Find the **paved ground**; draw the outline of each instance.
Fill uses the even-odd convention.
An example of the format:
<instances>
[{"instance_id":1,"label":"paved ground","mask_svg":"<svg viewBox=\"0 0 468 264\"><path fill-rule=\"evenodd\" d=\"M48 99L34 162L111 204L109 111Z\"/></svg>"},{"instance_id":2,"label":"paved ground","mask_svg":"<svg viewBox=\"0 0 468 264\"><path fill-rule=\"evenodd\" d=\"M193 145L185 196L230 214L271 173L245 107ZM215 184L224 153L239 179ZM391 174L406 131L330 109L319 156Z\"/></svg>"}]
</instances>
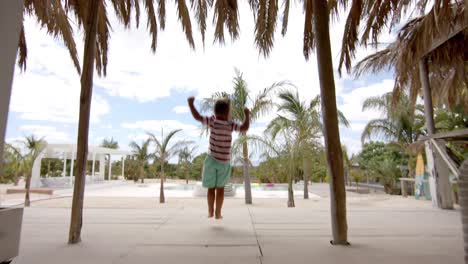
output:
<instances>
[{"instance_id":1,"label":"paved ground","mask_svg":"<svg viewBox=\"0 0 468 264\"><path fill-rule=\"evenodd\" d=\"M31 208L25 209L20 256L14 260L14 264L53 264L98 263L102 264L139 263L279 263L379 263L412 263L442 264L463 263L462 237L459 210L445 211L433 209L428 201L417 201L411 198L392 197L385 195L359 195L350 193L348 199L349 240L353 245L346 247L329 245L331 231L328 197L307 201L296 197L296 208L286 208L286 199L255 199L252 206L243 205L243 199L227 199L225 203L224 218L221 222L206 218L205 200L200 198L169 198L165 205L158 204L156 198L108 197L86 197L85 204L82 244L67 246L71 199L65 198L35 202ZM313 191L326 193L327 185L315 185Z\"/></svg>"}]
</instances>

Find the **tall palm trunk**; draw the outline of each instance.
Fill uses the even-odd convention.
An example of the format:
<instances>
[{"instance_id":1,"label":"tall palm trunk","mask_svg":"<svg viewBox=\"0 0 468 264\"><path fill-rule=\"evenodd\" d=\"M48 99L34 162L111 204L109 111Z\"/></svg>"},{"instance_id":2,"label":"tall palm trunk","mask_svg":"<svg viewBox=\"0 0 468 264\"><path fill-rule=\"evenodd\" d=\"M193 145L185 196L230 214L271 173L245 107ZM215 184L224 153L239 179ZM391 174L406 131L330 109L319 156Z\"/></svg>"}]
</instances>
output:
<instances>
[{"instance_id":1,"label":"tall palm trunk","mask_svg":"<svg viewBox=\"0 0 468 264\"><path fill-rule=\"evenodd\" d=\"M160 185L160 203L165 203L164 188L164 166L165 165L161 164L161 168Z\"/></svg>"},{"instance_id":2,"label":"tall palm trunk","mask_svg":"<svg viewBox=\"0 0 468 264\"><path fill-rule=\"evenodd\" d=\"M76 164L77 162L77 172L75 180L72 204L70 229L69 232L69 243L74 244L81 241L81 233L84 195L88 150L88 138L92 92L95 55L97 24L97 17L100 0L89 0L87 8L87 16L85 31L86 36L85 41L83 67L83 71L81 77L81 87L80 102L79 119Z\"/></svg>"},{"instance_id":3,"label":"tall palm trunk","mask_svg":"<svg viewBox=\"0 0 468 264\"><path fill-rule=\"evenodd\" d=\"M251 180L249 170L249 162L248 147L247 142L243 142L243 171L244 181L245 199L245 203L248 204L252 204L251 182ZM243 132L243 136L246 136L245 132L244 134Z\"/></svg>"},{"instance_id":4,"label":"tall palm trunk","mask_svg":"<svg viewBox=\"0 0 468 264\"><path fill-rule=\"evenodd\" d=\"M108 180L111 181L112 177L111 172L111 165L112 167L111 160L111 156L109 153L108 158L108 174L107 172L108 176Z\"/></svg>"},{"instance_id":5,"label":"tall palm trunk","mask_svg":"<svg viewBox=\"0 0 468 264\"><path fill-rule=\"evenodd\" d=\"M295 207L294 197L293 186L293 178L290 174L288 181L288 197L287 206L290 207Z\"/></svg>"},{"instance_id":6,"label":"tall palm trunk","mask_svg":"<svg viewBox=\"0 0 468 264\"><path fill-rule=\"evenodd\" d=\"M26 174L25 192L25 200L24 205L25 207L29 207L30 205L30 194L31 178L31 174L32 173L28 172Z\"/></svg>"},{"instance_id":7,"label":"tall palm trunk","mask_svg":"<svg viewBox=\"0 0 468 264\"><path fill-rule=\"evenodd\" d=\"M333 237L332 244L347 245L347 228L346 205L346 196L343 171L343 159L338 124L338 117L336 103L336 99L331 52L329 30L329 14L327 1L317 0L312 0L314 12L314 17L317 45L316 51L319 73L324 130L324 134L328 167L330 175L330 195L331 207L332 229Z\"/></svg>"},{"instance_id":8,"label":"tall palm trunk","mask_svg":"<svg viewBox=\"0 0 468 264\"><path fill-rule=\"evenodd\" d=\"M308 181L310 178L311 168L310 159L307 158L306 155L303 155L303 172L304 190L304 199L309 199L308 185Z\"/></svg>"},{"instance_id":9,"label":"tall palm trunk","mask_svg":"<svg viewBox=\"0 0 468 264\"><path fill-rule=\"evenodd\" d=\"M186 184L190 183L189 182L189 177L188 179L189 173L190 168L186 168L185 170L185 174Z\"/></svg>"},{"instance_id":10,"label":"tall palm trunk","mask_svg":"<svg viewBox=\"0 0 468 264\"><path fill-rule=\"evenodd\" d=\"M15 170L14 178L13 182L14 180L14 186L17 186L19 182L19 179L17 170ZM1 174L1 169L0 172Z\"/></svg>"},{"instance_id":11,"label":"tall palm trunk","mask_svg":"<svg viewBox=\"0 0 468 264\"><path fill-rule=\"evenodd\" d=\"M144 183L144 164L140 164L139 174L139 178L141 183Z\"/></svg>"}]
</instances>

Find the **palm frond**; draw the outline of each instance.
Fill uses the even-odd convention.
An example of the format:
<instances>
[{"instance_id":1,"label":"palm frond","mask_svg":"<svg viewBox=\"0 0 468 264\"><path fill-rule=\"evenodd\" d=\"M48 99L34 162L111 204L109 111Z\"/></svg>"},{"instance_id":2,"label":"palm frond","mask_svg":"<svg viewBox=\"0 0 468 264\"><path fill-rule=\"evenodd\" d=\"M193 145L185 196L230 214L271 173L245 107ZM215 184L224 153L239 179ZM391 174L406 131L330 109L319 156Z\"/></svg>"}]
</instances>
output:
<instances>
[{"instance_id":1,"label":"palm frond","mask_svg":"<svg viewBox=\"0 0 468 264\"><path fill-rule=\"evenodd\" d=\"M183 0L176 0L177 2L177 12L179 21L181 22L182 28L186 36L187 41L188 41L191 48L193 49L195 48L195 44L193 38L192 32L192 28L189 11L187 7L186 2Z\"/></svg>"},{"instance_id":2,"label":"palm frond","mask_svg":"<svg viewBox=\"0 0 468 264\"><path fill-rule=\"evenodd\" d=\"M224 30L225 26L228 30L230 35L233 40L237 39L239 35L238 10L238 5L237 0L216 0L213 21L215 24L215 37L214 42L225 43Z\"/></svg>"},{"instance_id":3,"label":"palm frond","mask_svg":"<svg viewBox=\"0 0 468 264\"><path fill-rule=\"evenodd\" d=\"M364 101L362 105L362 111L365 111L370 109L374 109L380 111L386 116L389 112L391 99L392 97L392 93L390 92L384 94L380 96L376 96L370 97L365 100Z\"/></svg>"},{"instance_id":4,"label":"palm frond","mask_svg":"<svg viewBox=\"0 0 468 264\"><path fill-rule=\"evenodd\" d=\"M272 109L274 105L271 96L277 89L283 88L286 86L294 86L290 82L286 81L279 81L281 82L276 82L265 88L258 93L253 101L251 109L251 120L255 121L262 116L269 113Z\"/></svg>"},{"instance_id":5,"label":"palm frond","mask_svg":"<svg viewBox=\"0 0 468 264\"><path fill-rule=\"evenodd\" d=\"M369 122L364 129L361 136L361 142L364 143L366 139L370 139L373 137L377 137L375 138L382 139L392 141L398 138L398 135L396 134L398 130L393 123L389 121L386 119L376 119L369 121Z\"/></svg>"},{"instance_id":6,"label":"palm frond","mask_svg":"<svg viewBox=\"0 0 468 264\"><path fill-rule=\"evenodd\" d=\"M165 29L166 11L165 0L158 0L158 15L160 24L160 28L163 30Z\"/></svg>"},{"instance_id":7,"label":"palm frond","mask_svg":"<svg viewBox=\"0 0 468 264\"><path fill-rule=\"evenodd\" d=\"M99 5L97 27L96 50L96 69L99 76L107 75L108 51L108 43L110 36L110 24L107 15L106 7L104 1L100 1Z\"/></svg>"},{"instance_id":8,"label":"palm frond","mask_svg":"<svg viewBox=\"0 0 468 264\"><path fill-rule=\"evenodd\" d=\"M288 24L289 18L290 0L284 0L283 4L284 8L283 13L282 27L282 31L281 32L282 36L285 36L287 31Z\"/></svg>"},{"instance_id":9,"label":"palm frond","mask_svg":"<svg viewBox=\"0 0 468 264\"><path fill-rule=\"evenodd\" d=\"M208 10L208 5L210 5L209 1L207 0L191 0L192 4L192 7L195 11L195 16L198 22L199 27L202 38L203 47L205 44L206 21Z\"/></svg>"},{"instance_id":10,"label":"palm frond","mask_svg":"<svg viewBox=\"0 0 468 264\"><path fill-rule=\"evenodd\" d=\"M178 154L190 145L195 143L194 141L186 140L181 140L172 145L167 151L168 155L168 158L172 157Z\"/></svg>"},{"instance_id":11,"label":"palm frond","mask_svg":"<svg viewBox=\"0 0 468 264\"><path fill-rule=\"evenodd\" d=\"M352 0L350 11L346 20L345 27L343 35L342 44L338 69L340 76L343 63L345 64L346 69L351 69L351 59L355 57L356 45L358 41L358 31L361 19L363 6L363 0Z\"/></svg>"},{"instance_id":12,"label":"palm frond","mask_svg":"<svg viewBox=\"0 0 468 264\"><path fill-rule=\"evenodd\" d=\"M161 152L165 152L168 148L168 145L170 141L174 136L176 134L181 131L182 131L181 129L178 129L171 131L166 137L162 139Z\"/></svg>"},{"instance_id":13,"label":"palm frond","mask_svg":"<svg viewBox=\"0 0 468 264\"><path fill-rule=\"evenodd\" d=\"M307 61L309 58L310 53L315 47L315 34L313 28L313 11L312 0L304 0L305 16L303 40L303 53Z\"/></svg>"},{"instance_id":14,"label":"palm frond","mask_svg":"<svg viewBox=\"0 0 468 264\"><path fill-rule=\"evenodd\" d=\"M277 18L278 12L278 0L259 0L259 4L256 18L257 17L255 29L255 42L261 53L267 58L272 49L274 44L274 35L276 27Z\"/></svg>"},{"instance_id":15,"label":"palm frond","mask_svg":"<svg viewBox=\"0 0 468 264\"><path fill-rule=\"evenodd\" d=\"M71 58L78 73L80 74L81 70L73 34L72 28L70 24L64 7L60 0L51 0L49 1L25 1L24 10L27 14L34 14L41 27L46 28L48 34L50 34L55 37L62 39L69 52ZM20 52L19 66L24 70L26 69L27 50L26 43L26 39L24 35L24 28L22 28L19 44Z\"/></svg>"},{"instance_id":16,"label":"palm frond","mask_svg":"<svg viewBox=\"0 0 468 264\"><path fill-rule=\"evenodd\" d=\"M280 132L286 131L290 131L294 126L294 125L293 121L283 116L279 115L269 123L265 131L266 134L270 135L270 136L274 141Z\"/></svg>"},{"instance_id":17,"label":"palm frond","mask_svg":"<svg viewBox=\"0 0 468 264\"><path fill-rule=\"evenodd\" d=\"M151 49L153 53L156 51L157 43L158 27L157 25L156 14L153 3L153 0L145 0L145 7L147 15L147 28L149 29L151 36L152 39L151 44ZM162 21L160 16L160 23L163 23L164 19ZM160 2L160 6L161 8L161 4Z\"/></svg>"},{"instance_id":18,"label":"palm frond","mask_svg":"<svg viewBox=\"0 0 468 264\"><path fill-rule=\"evenodd\" d=\"M159 152L163 149L163 147L161 143L153 133L148 132L146 133L149 137L150 141L154 142L156 145L156 151Z\"/></svg>"},{"instance_id":19,"label":"palm frond","mask_svg":"<svg viewBox=\"0 0 468 264\"><path fill-rule=\"evenodd\" d=\"M25 71L26 70L27 62L27 53L28 53L27 49L27 45L25 35L24 26L22 23L21 29L19 42L18 49L18 65L21 71Z\"/></svg>"}]
</instances>

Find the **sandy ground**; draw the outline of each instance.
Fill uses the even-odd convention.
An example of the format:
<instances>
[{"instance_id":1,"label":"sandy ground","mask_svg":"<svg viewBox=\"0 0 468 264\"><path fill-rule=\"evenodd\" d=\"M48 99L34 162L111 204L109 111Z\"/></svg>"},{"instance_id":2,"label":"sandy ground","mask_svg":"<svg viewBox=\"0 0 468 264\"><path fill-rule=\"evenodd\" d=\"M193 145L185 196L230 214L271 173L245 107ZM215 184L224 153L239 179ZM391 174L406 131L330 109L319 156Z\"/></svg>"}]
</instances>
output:
<instances>
[{"instance_id":1,"label":"sandy ground","mask_svg":"<svg viewBox=\"0 0 468 264\"><path fill-rule=\"evenodd\" d=\"M364 195L348 192L347 200L350 247L331 246L330 202L328 196L328 184L313 184L310 191L319 198L306 200L297 192L295 208L286 208L286 198L259 198L254 196L254 204L246 206L242 198L226 198L224 208L224 220L218 221L206 218L206 199L200 198L167 197L166 204L159 204L156 195L135 197L128 196L133 192L142 193L139 186L133 185L133 190L125 184L88 188L85 201L82 235L83 241L77 245L68 245L67 240L70 217L71 198L64 197L33 202L31 207L25 209L24 215L20 256L14 260L13 264L88 263L287 263L376 263L380 264L401 263L421 263L440 264L463 263L463 242L459 210L440 210L432 207L431 202L380 194L368 194ZM102 196L104 192L112 196Z\"/></svg>"}]
</instances>

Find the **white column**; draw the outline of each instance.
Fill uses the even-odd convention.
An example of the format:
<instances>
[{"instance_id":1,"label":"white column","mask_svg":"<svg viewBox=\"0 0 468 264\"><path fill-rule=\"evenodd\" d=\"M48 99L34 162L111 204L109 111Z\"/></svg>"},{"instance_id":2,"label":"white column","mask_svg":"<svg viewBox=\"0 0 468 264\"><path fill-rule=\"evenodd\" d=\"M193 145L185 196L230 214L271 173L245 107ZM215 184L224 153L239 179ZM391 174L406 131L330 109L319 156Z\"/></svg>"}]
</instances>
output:
<instances>
[{"instance_id":1,"label":"white column","mask_svg":"<svg viewBox=\"0 0 468 264\"><path fill-rule=\"evenodd\" d=\"M124 174L124 166L125 156L123 156L122 159L122 175L121 175L123 179L125 179Z\"/></svg>"},{"instance_id":2,"label":"white column","mask_svg":"<svg viewBox=\"0 0 468 264\"><path fill-rule=\"evenodd\" d=\"M105 155L101 154L99 154L99 181L101 181L101 178L103 182L105 179Z\"/></svg>"},{"instance_id":3,"label":"white column","mask_svg":"<svg viewBox=\"0 0 468 264\"><path fill-rule=\"evenodd\" d=\"M95 153L93 153L92 156L92 168L91 179L91 183L95 182L94 181L95 167Z\"/></svg>"},{"instance_id":4,"label":"white column","mask_svg":"<svg viewBox=\"0 0 468 264\"><path fill-rule=\"evenodd\" d=\"M111 166L112 168L111 160L111 156L109 153L109 157L108 166L109 166L108 171L108 181L111 181Z\"/></svg>"},{"instance_id":5,"label":"white column","mask_svg":"<svg viewBox=\"0 0 468 264\"><path fill-rule=\"evenodd\" d=\"M4 142L6 131L8 116L9 105L14 74L19 38L21 30L21 24L23 12L22 8L24 5L22 0L7 1L3 0L0 3L0 35L2 38L0 52L0 131L0 170L3 159Z\"/></svg>"},{"instance_id":6,"label":"white column","mask_svg":"<svg viewBox=\"0 0 468 264\"><path fill-rule=\"evenodd\" d=\"M72 150L71 155L71 161L70 176L70 185L74 184L73 183L73 176L74 176L73 172L74 162L75 154Z\"/></svg>"},{"instance_id":7,"label":"white column","mask_svg":"<svg viewBox=\"0 0 468 264\"><path fill-rule=\"evenodd\" d=\"M63 177L66 177L66 161L67 155L65 151L63 154L64 159L63 160L64 167L63 170Z\"/></svg>"}]
</instances>

